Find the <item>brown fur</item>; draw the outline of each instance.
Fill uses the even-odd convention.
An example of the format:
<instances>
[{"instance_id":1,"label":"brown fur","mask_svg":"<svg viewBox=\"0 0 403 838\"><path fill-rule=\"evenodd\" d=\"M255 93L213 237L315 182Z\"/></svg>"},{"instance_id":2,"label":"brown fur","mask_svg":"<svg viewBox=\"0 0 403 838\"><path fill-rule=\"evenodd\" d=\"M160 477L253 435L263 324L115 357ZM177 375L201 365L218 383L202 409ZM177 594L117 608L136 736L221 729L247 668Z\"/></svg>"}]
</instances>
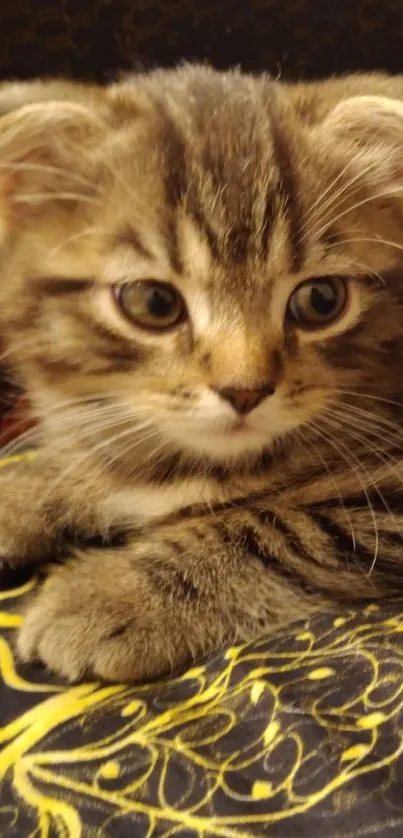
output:
<instances>
[{"instance_id":1,"label":"brown fur","mask_svg":"<svg viewBox=\"0 0 403 838\"><path fill-rule=\"evenodd\" d=\"M13 566L68 554L30 603L18 643L22 659L38 658L71 680L89 673L110 679L137 679L164 674L228 641L244 640L296 616L303 617L335 601L376 597L402 590L402 473L400 416L402 395L402 264L403 80L379 75L357 76L310 85L281 85L267 78L189 67L131 78L105 89L58 82L6 85L0 90L1 208L0 324L9 356L40 420L38 457L1 474L0 553ZM118 311L111 289L125 280L170 281L185 298L188 316L179 326L161 334L137 327ZM336 323L313 331L297 327L286 313L289 298L301 281L331 275L346 276L350 292L346 310ZM243 422L224 398L226 391L273 390Z\"/></svg>"}]
</instances>

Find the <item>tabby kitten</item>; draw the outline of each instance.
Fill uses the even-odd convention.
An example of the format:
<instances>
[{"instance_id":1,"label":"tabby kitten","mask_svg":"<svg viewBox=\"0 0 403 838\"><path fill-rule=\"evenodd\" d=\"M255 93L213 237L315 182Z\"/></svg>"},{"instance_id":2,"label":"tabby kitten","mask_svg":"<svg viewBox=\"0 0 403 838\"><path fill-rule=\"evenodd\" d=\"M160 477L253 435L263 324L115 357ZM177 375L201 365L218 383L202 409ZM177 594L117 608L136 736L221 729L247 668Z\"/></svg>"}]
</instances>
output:
<instances>
[{"instance_id":1,"label":"tabby kitten","mask_svg":"<svg viewBox=\"0 0 403 838\"><path fill-rule=\"evenodd\" d=\"M199 66L135 76L105 89L60 82L15 83L0 88L1 210L0 327L19 378L28 391L40 426L38 456L0 473L0 554L12 566L62 557L29 604L17 645L22 660L38 659L71 681L90 674L113 680L142 679L167 673L229 641L243 641L295 617L305 617L335 601L382 596L403 590L403 460L399 422L403 387L403 186L403 80L380 75L358 76L316 84L287 85L235 72L221 73Z\"/></svg>"}]
</instances>

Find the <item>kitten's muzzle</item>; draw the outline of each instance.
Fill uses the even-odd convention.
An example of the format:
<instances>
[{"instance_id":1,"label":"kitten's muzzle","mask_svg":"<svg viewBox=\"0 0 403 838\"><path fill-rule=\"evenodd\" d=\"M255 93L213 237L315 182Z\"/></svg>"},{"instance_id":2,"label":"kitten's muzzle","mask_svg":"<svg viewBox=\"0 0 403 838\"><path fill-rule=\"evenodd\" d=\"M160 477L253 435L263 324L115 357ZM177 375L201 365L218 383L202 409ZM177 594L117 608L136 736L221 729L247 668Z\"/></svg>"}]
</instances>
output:
<instances>
[{"instance_id":1,"label":"kitten's muzzle","mask_svg":"<svg viewBox=\"0 0 403 838\"><path fill-rule=\"evenodd\" d=\"M265 398L274 394L275 387L271 385L267 385L257 389L246 389L226 388L215 390L222 398L229 402L239 415L246 415L256 408Z\"/></svg>"}]
</instances>

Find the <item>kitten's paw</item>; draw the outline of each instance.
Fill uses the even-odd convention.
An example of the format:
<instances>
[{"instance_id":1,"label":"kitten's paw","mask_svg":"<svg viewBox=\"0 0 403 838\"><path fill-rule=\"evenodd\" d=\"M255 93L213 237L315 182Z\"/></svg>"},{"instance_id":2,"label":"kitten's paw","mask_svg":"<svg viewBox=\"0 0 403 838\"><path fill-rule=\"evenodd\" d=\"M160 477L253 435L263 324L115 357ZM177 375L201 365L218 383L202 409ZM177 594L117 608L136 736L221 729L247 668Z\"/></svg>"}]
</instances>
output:
<instances>
[{"instance_id":1,"label":"kitten's paw","mask_svg":"<svg viewBox=\"0 0 403 838\"><path fill-rule=\"evenodd\" d=\"M177 627L168 624L163 611L139 582L137 593L129 584L126 597L108 595L108 579L104 583L104 590L99 584L94 588L87 579L74 574L74 563L49 578L28 609L17 642L19 656L24 661L41 661L52 671L70 681L91 677L121 682L142 680L167 674L188 659L184 632L178 632Z\"/></svg>"}]
</instances>

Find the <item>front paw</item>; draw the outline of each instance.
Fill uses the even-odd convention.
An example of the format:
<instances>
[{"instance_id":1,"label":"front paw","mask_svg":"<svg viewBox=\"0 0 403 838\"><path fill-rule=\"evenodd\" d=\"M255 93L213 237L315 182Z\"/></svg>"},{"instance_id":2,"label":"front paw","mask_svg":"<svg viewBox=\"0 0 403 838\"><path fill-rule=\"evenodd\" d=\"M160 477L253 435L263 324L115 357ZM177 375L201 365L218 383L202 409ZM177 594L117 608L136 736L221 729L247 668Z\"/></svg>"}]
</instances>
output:
<instances>
[{"instance_id":1,"label":"front paw","mask_svg":"<svg viewBox=\"0 0 403 838\"><path fill-rule=\"evenodd\" d=\"M19 656L24 661L41 661L52 671L71 681L92 677L121 682L142 680L168 674L191 658L186 630L164 604L157 592L152 590L144 573L120 565L116 555L111 554L108 561L106 556L92 556L84 561L74 560L64 567L56 569L45 583L28 608L17 642Z\"/></svg>"}]
</instances>

